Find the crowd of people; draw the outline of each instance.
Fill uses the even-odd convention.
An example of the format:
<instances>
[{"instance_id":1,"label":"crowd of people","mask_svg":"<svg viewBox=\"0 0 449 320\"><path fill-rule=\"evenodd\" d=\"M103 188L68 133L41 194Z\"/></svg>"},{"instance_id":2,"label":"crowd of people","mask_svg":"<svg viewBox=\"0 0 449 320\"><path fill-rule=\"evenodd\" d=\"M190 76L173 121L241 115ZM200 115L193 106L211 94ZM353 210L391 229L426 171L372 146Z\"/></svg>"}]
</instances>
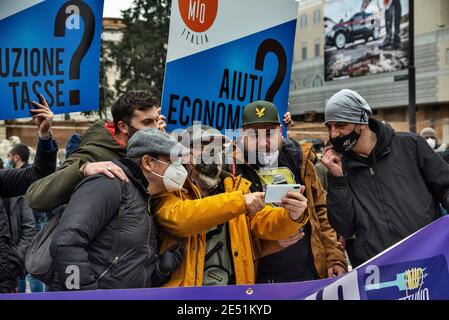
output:
<instances>
[{"instance_id":1,"label":"crowd of people","mask_svg":"<svg viewBox=\"0 0 449 320\"><path fill-rule=\"evenodd\" d=\"M29 147L18 143L8 153L7 168L0 173L0 293L24 292L27 280L32 292L53 291L223 285L306 281L344 275L350 265L355 267L442 216L449 205L449 166L435 150L439 147L435 131L427 127L420 135L395 132L391 127L373 118L370 105L355 91L344 89L334 94L325 106L325 123L330 137L320 160L310 143L299 143L282 135L282 128L293 124L290 113L280 116L277 107L269 101L254 101L245 106L242 113L242 126L232 138L211 127L196 123L179 133L168 133L158 100L145 91L128 91L112 105L113 122L96 121L82 136L74 135L68 144L67 159L56 169L57 146L51 134L52 113L43 95L32 110L39 138L36 156L33 165L28 164ZM289 191L278 203L266 203L264 194L270 184L301 184L300 190Z\"/></svg>"}]
</instances>

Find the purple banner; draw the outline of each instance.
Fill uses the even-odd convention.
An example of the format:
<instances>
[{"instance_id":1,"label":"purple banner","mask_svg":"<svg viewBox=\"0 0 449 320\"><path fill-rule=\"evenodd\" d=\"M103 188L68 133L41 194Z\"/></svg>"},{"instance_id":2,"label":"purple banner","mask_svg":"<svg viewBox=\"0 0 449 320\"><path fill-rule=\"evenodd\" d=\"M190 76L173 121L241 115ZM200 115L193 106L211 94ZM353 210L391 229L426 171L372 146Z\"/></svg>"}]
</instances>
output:
<instances>
[{"instance_id":1,"label":"purple banner","mask_svg":"<svg viewBox=\"0 0 449 320\"><path fill-rule=\"evenodd\" d=\"M297 283L252 285L244 286L170 288L86 291L22 294L10 294L0 295L0 300L293 300L298 299L321 300L370 300L375 299L428 300L449 299L449 273L447 261L449 253L449 216L445 216L424 228L345 275L335 278Z\"/></svg>"}]
</instances>

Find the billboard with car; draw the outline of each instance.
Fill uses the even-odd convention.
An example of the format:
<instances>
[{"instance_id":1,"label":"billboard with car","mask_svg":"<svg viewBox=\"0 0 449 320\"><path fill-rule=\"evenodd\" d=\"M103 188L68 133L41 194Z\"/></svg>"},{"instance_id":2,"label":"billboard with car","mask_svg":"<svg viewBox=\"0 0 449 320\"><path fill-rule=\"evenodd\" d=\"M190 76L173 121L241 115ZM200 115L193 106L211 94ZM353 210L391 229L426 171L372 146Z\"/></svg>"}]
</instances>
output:
<instances>
[{"instance_id":1,"label":"billboard with car","mask_svg":"<svg viewBox=\"0 0 449 320\"><path fill-rule=\"evenodd\" d=\"M325 80L329 81L339 79L343 79L365 75L369 75L402 70L408 67L409 61L409 9L408 0L325 0L324 9L325 51Z\"/></svg>"}]
</instances>

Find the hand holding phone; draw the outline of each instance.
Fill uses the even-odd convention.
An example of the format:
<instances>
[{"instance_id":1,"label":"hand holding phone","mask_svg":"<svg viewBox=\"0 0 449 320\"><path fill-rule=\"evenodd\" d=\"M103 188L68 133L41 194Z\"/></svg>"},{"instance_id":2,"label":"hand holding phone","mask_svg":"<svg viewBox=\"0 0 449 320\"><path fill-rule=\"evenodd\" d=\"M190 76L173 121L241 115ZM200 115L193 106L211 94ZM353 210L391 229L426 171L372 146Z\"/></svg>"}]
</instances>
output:
<instances>
[{"instance_id":1,"label":"hand holding phone","mask_svg":"<svg viewBox=\"0 0 449 320\"><path fill-rule=\"evenodd\" d=\"M254 192L256 193L252 193L246 194L244 195L244 199L247 213L249 216L253 216L259 211L263 209L265 205L265 203L263 199L265 195L261 192Z\"/></svg>"},{"instance_id":2,"label":"hand holding phone","mask_svg":"<svg viewBox=\"0 0 449 320\"><path fill-rule=\"evenodd\" d=\"M294 221L299 221L303 215L308 206L308 200L303 194L305 190L305 186L300 186L298 191L297 189L288 191L286 195L282 198L281 207L288 211L290 218Z\"/></svg>"},{"instance_id":3,"label":"hand holding phone","mask_svg":"<svg viewBox=\"0 0 449 320\"><path fill-rule=\"evenodd\" d=\"M265 194L265 202L268 203L281 203L283 198L286 197L289 191L293 191L300 192L301 184L271 184L267 186Z\"/></svg>"}]
</instances>

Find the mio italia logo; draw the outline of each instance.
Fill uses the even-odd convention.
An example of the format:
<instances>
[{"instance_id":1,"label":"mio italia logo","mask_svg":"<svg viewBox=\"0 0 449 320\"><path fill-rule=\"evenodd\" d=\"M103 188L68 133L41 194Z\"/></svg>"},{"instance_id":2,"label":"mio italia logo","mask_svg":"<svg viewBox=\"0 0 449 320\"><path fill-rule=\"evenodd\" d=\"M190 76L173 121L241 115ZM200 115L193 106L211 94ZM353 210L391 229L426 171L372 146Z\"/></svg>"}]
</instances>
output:
<instances>
[{"instance_id":1,"label":"mio italia logo","mask_svg":"<svg viewBox=\"0 0 449 320\"><path fill-rule=\"evenodd\" d=\"M206 33L214 23L218 12L218 0L178 0L179 9L181 17L186 26L180 35L187 41L191 42L192 44L199 45L205 44L209 42L208 34Z\"/></svg>"}]
</instances>

